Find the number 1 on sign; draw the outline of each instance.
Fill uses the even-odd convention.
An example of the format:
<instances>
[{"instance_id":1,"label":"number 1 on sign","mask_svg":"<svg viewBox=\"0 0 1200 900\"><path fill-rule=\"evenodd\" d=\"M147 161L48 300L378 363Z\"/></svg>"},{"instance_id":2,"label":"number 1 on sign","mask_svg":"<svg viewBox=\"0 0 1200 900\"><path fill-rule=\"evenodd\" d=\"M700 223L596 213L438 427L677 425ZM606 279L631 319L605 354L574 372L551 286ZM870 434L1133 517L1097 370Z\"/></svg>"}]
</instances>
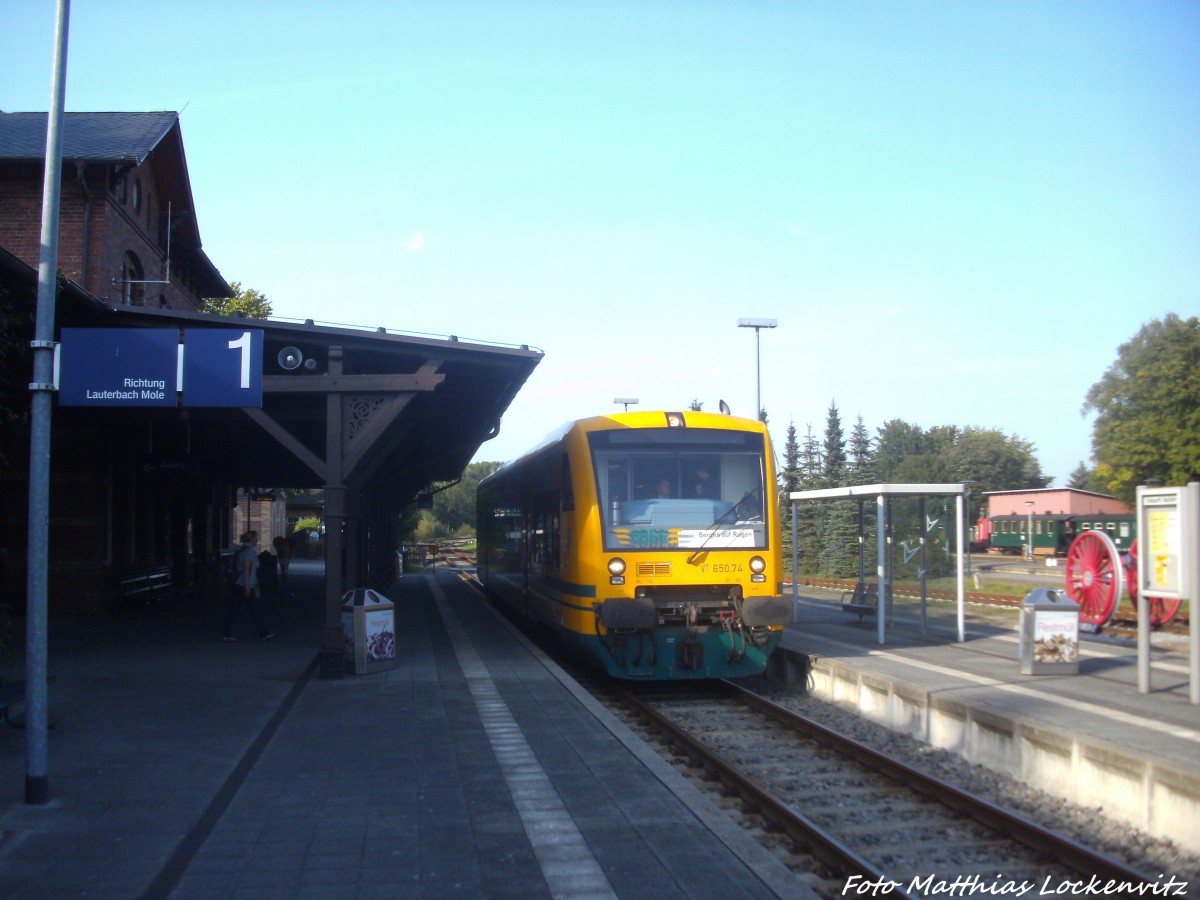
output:
<instances>
[{"instance_id":1,"label":"number 1 on sign","mask_svg":"<svg viewBox=\"0 0 1200 900\"><path fill-rule=\"evenodd\" d=\"M251 332L243 332L240 338L228 342L229 349L241 349L240 385L241 389L250 389Z\"/></svg>"}]
</instances>

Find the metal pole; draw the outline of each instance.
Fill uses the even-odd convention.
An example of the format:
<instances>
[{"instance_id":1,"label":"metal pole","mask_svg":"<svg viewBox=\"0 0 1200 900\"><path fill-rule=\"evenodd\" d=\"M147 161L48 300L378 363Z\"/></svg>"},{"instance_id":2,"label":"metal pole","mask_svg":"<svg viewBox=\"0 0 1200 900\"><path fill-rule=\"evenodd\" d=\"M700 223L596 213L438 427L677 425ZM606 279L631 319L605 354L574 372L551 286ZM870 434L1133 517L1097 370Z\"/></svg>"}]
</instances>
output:
<instances>
[{"instance_id":1,"label":"metal pole","mask_svg":"<svg viewBox=\"0 0 1200 900\"><path fill-rule=\"evenodd\" d=\"M1190 572L1181 572L1186 584L1186 596L1189 602L1189 636L1190 640L1189 697L1191 704L1200 706L1200 630L1197 625L1196 614L1200 592L1200 553L1195 552L1196 545L1200 540L1200 482L1189 482L1184 493L1185 502L1184 531L1185 539L1191 542L1192 548Z\"/></svg>"},{"instance_id":2,"label":"metal pole","mask_svg":"<svg viewBox=\"0 0 1200 900\"><path fill-rule=\"evenodd\" d=\"M886 497L882 493L877 496L876 502L877 524L877 583L877 640L880 645L885 644L886 627L885 616L889 596L890 572L890 559L887 552L886 537L887 518L886 513Z\"/></svg>"},{"instance_id":3,"label":"metal pole","mask_svg":"<svg viewBox=\"0 0 1200 900\"><path fill-rule=\"evenodd\" d=\"M956 572L957 615L958 641L965 642L964 580L963 554L964 538L964 508L965 504L963 496L959 495L956 499L956 530L958 546L958 554ZM968 553L968 564L970 558Z\"/></svg>"},{"instance_id":4,"label":"metal pole","mask_svg":"<svg viewBox=\"0 0 1200 900\"><path fill-rule=\"evenodd\" d=\"M761 421L762 416L761 393L761 376L760 337L761 329L756 326L754 330L756 335L756 410L755 419Z\"/></svg>"},{"instance_id":5,"label":"metal pole","mask_svg":"<svg viewBox=\"0 0 1200 900\"><path fill-rule=\"evenodd\" d=\"M921 627L922 633L926 633L927 629L927 550L926 531L927 527L926 508L926 498L923 496L918 499L920 540L919 551L920 555L919 566L919 576L921 596Z\"/></svg>"},{"instance_id":6,"label":"metal pole","mask_svg":"<svg viewBox=\"0 0 1200 900\"><path fill-rule=\"evenodd\" d=\"M798 536L797 513L797 501L791 500L792 561L792 592L793 622L798 621Z\"/></svg>"},{"instance_id":7,"label":"metal pole","mask_svg":"<svg viewBox=\"0 0 1200 900\"><path fill-rule=\"evenodd\" d=\"M1148 598L1139 590L1136 606L1137 622L1137 635L1136 639L1138 656L1137 675L1138 692L1144 694L1149 693L1151 688L1151 648Z\"/></svg>"},{"instance_id":8,"label":"metal pole","mask_svg":"<svg viewBox=\"0 0 1200 900\"><path fill-rule=\"evenodd\" d=\"M48 551L51 431L55 318L62 143L61 128L65 98L65 83L69 10L69 0L58 0L50 104L47 121L35 339L33 343L33 382L31 386L31 417L26 657L26 698L27 702L25 800L26 804L46 804L49 800L47 686Z\"/></svg>"}]
</instances>

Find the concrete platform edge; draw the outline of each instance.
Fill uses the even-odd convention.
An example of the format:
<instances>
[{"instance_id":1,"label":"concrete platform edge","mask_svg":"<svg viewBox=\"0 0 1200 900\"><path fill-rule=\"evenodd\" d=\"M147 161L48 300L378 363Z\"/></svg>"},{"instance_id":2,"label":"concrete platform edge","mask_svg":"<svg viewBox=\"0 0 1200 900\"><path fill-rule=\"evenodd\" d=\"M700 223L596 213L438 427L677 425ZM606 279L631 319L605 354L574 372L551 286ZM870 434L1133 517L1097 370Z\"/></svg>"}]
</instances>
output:
<instances>
[{"instance_id":1,"label":"concrete platform edge","mask_svg":"<svg viewBox=\"0 0 1200 900\"><path fill-rule=\"evenodd\" d=\"M918 685L874 672L869 673L837 660L785 651L801 657L796 667L809 672L807 690L812 696L853 709L875 722L1085 807L1101 807L1110 815L1158 837L1168 838L1191 850L1200 851L1200 778L1165 761L1133 754L1106 741L1038 724L1008 712L938 696Z\"/></svg>"}]
</instances>

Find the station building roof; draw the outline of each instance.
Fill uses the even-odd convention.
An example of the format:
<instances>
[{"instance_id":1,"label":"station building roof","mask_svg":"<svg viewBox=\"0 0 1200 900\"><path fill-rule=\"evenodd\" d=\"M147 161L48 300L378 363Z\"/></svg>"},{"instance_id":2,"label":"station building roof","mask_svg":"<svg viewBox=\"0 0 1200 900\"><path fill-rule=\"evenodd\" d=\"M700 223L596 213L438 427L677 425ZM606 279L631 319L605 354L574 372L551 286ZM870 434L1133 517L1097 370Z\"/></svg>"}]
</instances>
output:
<instances>
[{"instance_id":1,"label":"station building roof","mask_svg":"<svg viewBox=\"0 0 1200 900\"><path fill-rule=\"evenodd\" d=\"M480 446L499 432L502 416L543 356L541 350L443 337L419 336L348 326L237 318L188 311L108 304L61 277L55 327L263 329L263 408L85 408L56 406L55 417L86 428L153 427L159 447L186 447L189 475L243 486L321 488L332 480L379 501L404 505L433 482L457 479ZM36 272L6 252L3 268L22 271L26 283L36 283ZM307 363L288 370L278 361L285 348L299 352ZM339 431L337 471L331 470L332 429ZM331 403L337 403L339 415L331 417Z\"/></svg>"}]
</instances>

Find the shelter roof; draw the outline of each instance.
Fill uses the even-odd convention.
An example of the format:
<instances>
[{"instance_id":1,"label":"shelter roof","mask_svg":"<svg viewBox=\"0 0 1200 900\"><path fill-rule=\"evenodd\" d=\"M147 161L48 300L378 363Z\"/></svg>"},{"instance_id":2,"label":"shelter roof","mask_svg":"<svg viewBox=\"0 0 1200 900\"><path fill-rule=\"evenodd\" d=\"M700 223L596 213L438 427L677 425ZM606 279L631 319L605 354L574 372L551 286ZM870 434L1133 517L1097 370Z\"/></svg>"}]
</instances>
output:
<instances>
[{"instance_id":1,"label":"shelter roof","mask_svg":"<svg viewBox=\"0 0 1200 900\"><path fill-rule=\"evenodd\" d=\"M827 500L856 499L883 496L889 497L910 496L936 496L961 495L966 493L966 484L943 483L941 484L882 484L841 487L800 491L789 493L789 499L794 501L805 500Z\"/></svg>"}]
</instances>

